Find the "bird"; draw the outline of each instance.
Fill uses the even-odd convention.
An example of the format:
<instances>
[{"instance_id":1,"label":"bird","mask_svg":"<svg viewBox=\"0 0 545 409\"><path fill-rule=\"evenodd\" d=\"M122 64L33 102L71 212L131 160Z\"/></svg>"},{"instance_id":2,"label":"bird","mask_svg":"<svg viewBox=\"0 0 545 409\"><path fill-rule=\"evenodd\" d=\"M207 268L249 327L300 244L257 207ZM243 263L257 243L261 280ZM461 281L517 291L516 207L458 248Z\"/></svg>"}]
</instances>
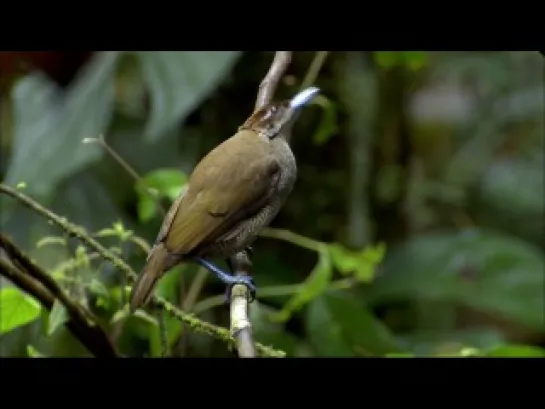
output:
<instances>
[{"instance_id":1,"label":"bird","mask_svg":"<svg viewBox=\"0 0 545 409\"><path fill-rule=\"evenodd\" d=\"M320 91L318 87L307 87L288 100L270 103L255 111L238 129L237 133L214 148L197 164L187 182L187 187L172 204L164 219L154 244L148 254L145 265L132 287L129 304L131 313L147 304L159 279L172 268L182 262L193 261L215 274L229 289L236 284L246 285L253 299L256 293L256 287L251 277L230 275L208 260L214 257L229 258L241 251L248 249L257 237L258 233L273 220L291 192L297 176L297 164L290 146L292 128L301 111Z\"/></svg>"}]
</instances>

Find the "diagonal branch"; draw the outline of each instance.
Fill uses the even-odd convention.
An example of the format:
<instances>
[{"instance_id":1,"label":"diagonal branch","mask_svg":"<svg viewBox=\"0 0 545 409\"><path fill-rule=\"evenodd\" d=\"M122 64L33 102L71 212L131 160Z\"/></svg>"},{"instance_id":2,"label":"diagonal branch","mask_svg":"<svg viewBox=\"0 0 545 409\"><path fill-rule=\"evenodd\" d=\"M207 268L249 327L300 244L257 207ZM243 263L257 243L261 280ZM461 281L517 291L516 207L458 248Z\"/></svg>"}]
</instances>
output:
<instances>
[{"instance_id":1,"label":"diagonal branch","mask_svg":"<svg viewBox=\"0 0 545 409\"><path fill-rule=\"evenodd\" d=\"M120 258L103 246L97 241L82 227L70 222L54 213L22 193L4 184L0 183L0 193L10 196L59 227L66 232L75 237L101 255L102 258L108 261L125 274L129 280L134 281L137 275L125 261ZM195 317L191 314L186 313L161 297L155 296L152 299L152 303L196 331L207 334L213 337L229 344L235 343L227 329L216 326ZM261 355L269 357L284 357L285 353L258 343L255 344L256 349Z\"/></svg>"},{"instance_id":2,"label":"diagonal branch","mask_svg":"<svg viewBox=\"0 0 545 409\"><path fill-rule=\"evenodd\" d=\"M235 285L232 290L231 295L231 305L230 309L231 333L235 339L239 357L255 357L256 355L252 333L251 322L249 318L249 293L247 287L243 285ZM255 111L271 102L280 80L291 61L292 56L292 52L288 51L277 51L270 68L266 75L260 84L255 106ZM234 275L251 275L251 262L246 251L242 251L229 259Z\"/></svg>"},{"instance_id":3,"label":"diagonal branch","mask_svg":"<svg viewBox=\"0 0 545 409\"><path fill-rule=\"evenodd\" d=\"M256 99L255 110L256 111L272 101L272 99L280 81L292 59L292 51L277 51L269 70L259 86L258 94Z\"/></svg>"},{"instance_id":4,"label":"diagonal branch","mask_svg":"<svg viewBox=\"0 0 545 409\"><path fill-rule=\"evenodd\" d=\"M100 325L96 317L79 303L68 296L60 286L43 270L33 262L6 237L0 233L0 247L4 252L5 256L0 258L0 274L8 279L19 288L31 295L50 311L57 299L65 308L70 318L65 324L72 333L94 356L112 358L117 356L115 349L103 328Z\"/></svg>"}]
</instances>

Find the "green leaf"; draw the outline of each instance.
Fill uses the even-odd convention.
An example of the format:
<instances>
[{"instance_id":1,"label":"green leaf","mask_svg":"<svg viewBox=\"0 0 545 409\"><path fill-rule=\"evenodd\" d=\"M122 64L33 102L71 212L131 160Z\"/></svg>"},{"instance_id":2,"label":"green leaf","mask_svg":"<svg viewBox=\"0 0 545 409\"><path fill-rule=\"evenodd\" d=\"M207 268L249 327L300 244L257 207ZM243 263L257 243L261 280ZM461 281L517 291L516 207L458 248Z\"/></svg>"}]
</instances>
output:
<instances>
[{"instance_id":1,"label":"green leaf","mask_svg":"<svg viewBox=\"0 0 545 409\"><path fill-rule=\"evenodd\" d=\"M360 251L353 251L337 243L329 244L329 251L335 268L343 275L354 275L360 282L370 282L374 278L376 267L383 259L385 251L385 247L382 243L376 246L370 246Z\"/></svg>"},{"instance_id":2,"label":"green leaf","mask_svg":"<svg viewBox=\"0 0 545 409\"><path fill-rule=\"evenodd\" d=\"M95 237L103 238L106 237L114 237L118 235L117 231L115 229L111 228L105 228L101 230L94 234Z\"/></svg>"},{"instance_id":3,"label":"green leaf","mask_svg":"<svg viewBox=\"0 0 545 409\"><path fill-rule=\"evenodd\" d=\"M313 302L320 302L323 304L322 309L326 309L328 318L335 323L335 331L337 337L341 337L347 346L358 355L383 355L389 353L402 352L395 338L388 328L370 312L363 303L359 302L344 292L327 292ZM323 327L321 331L326 332L327 328Z\"/></svg>"},{"instance_id":4,"label":"green leaf","mask_svg":"<svg viewBox=\"0 0 545 409\"><path fill-rule=\"evenodd\" d=\"M348 340L344 338L341 325L335 319L330 310L324 297L319 297L308 305L305 322L306 326L306 332L310 343L318 356L327 357L351 357L356 355Z\"/></svg>"},{"instance_id":5,"label":"green leaf","mask_svg":"<svg viewBox=\"0 0 545 409\"><path fill-rule=\"evenodd\" d=\"M157 212L156 201L150 194L166 197L173 201L178 197L184 188L187 182L187 175L182 171L175 169L158 169L149 173L141 180L136 183L136 190L139 196L138 207L139 218L142 222L146 222L152 219ZM152 194L150 190L154 192Z\"/></svg>"},{"instance_id":6,"label":"green leaf","mask_svg":"<svg viewBox=\"0 0 545 409\"><path fill-rule=\"evenodd\" d=\"M375 60L379 66L386 69L391 68L398 64L400 57L400 52L396 51L375 51L373 54Z\"/></svg>"},{"instance_id":7,"label":"green leaf","mask_svg":"<svg viewBox=\"0 0 545 409\"><path fill-rule=\"evenodd\" d=\"M47 331L47 335L49 336L53 334L59 326L63 325L63 324L69 320L69 316L64 305L57 300L55 301L49 315Z\"/></svg>"},{"instance_id":8,"label":"green leaf","mask_svg":"<svg viewBox=\"0 0 545 409\"><path fill-rule=\"evenodd\" d=\"M167 168L163 169L157 169L147 174L139 184L140 190L142 191L146 188L151 188L157 191L160 196L166 197L173 201L178 197L186 184L188 179L185 173L177 169L172 169Z\"/></svg>"},{"instance_id":9,"label":"green leaf","mask_svg":"<svg viewBox=\"0 0 545 409\"><path fill-rule=\"evenodd\" d=\"M153 199L146 195L142 195L138 200L137 209L139 220L144 223L150 221L155 215L157 211L156 203Z\"/></svg>"},{"instance_id":10,"label":"green leaf","mask_svg":"<svg viewBox=\"0 0 545 409\"><path fill-rule=\"evenodd\" d=\"M156 51L154 52L137 52L136 54L142 65L143 76L151 97L151 113L146 129L146 134L149 139L156 139L185 118L201 101L215 89L220 81L229 71L241 54L236 51L220 51L216 52L206 51Z\"/></svg>"},{"instance_id":11,"label":"green leaf","mask_svg":"<svg viewBox=\"0 0 545 409\"><path fill-rule=\"evenodd\" d=\"M282 309L282 310L272 315L271 319L278 322L284 322L288 320L293 313L318 296L327 289L327 287L331 280L332 274L332 266L330 257L326 246L322 247L318 254L318 262L309 276L301 286L301 289L288 300Z\"/></svg>"},{"instance_id":12,"label":"green leaf","mask_svg":"<svg viewBox=\"0 0 545 409\"><path fill-rule=\"evenodd\" d=\"M7 288L5 287L0 290L0 334L3 334L21 326L25 325L33 321L39 317L41 308L39 303L33 298L27 295L16 288L12 287Z\"/></svg>"},{"instance_id":13,"label":"green leaf","mask_svg":"<svg viewBox=\"0 0 545 409\"><path fill-rule=\"evenodd\" d=\"M181 333L182 327L177 319L169 315L165 314L163 316L166 331L167 349L167 355L171 355L171 350ZM162 345L160 329L158 318L157 319L157 325L149 328L149 342L150 356L155 357L162 357Z\"/></svg>"},{"instance_id":14,"label":"green leaf","mask_svg":"<svg viewBox=\"0 0 545 409\"><path fill-rule=\"evenodd\" d=\"M338 125L337 110L334 104L330 100L325 97L321 96L321 98L316 98L314 102L322 107L322 114L321 119L313 138L315 144L319 146L324 144L334 135L338 132Z\"/></svg>"},{"instance_id":15,"label":"green leaf","mask_svg":"<svg viewBox=\"0 0 545 409\"><path fill-rule=\"evenodd\" d=\"M103 152L98 148L91 148L81 143L84 138L96 136L105 130L110 121L114 99L114 73L119 52L98 52L83 69L73 85L63 94L51 80L40 74L31 74L18 81L13 90L14 122L13 152L5 183L14 184L22 180L27 181L26 190L30 196L43 197L51 194L62 179L81 169L87 164L97 159Z\"/></svg>"},{"instance_id":16,"label":"green leaf","mask_svg":"<svg viewBox=\"0 0 545 409\"><path fill-rule=\"evenodd\" d=\"M47 245L53 245L53 244L57 245L66 246L66 239L62 237L52 236L48 236L39 240L36 245L37 249Z\"/></svg>"},{"instance_id":17,"label":"green leaf","mask_svg":"<svg viewBox=\"0 0 545 409\"><path fill-rule=\"evenodd\" d=\"M389 250L389 256L383 264L383 274L376 279L368 295L375 303L390 300L403 300L409 298L425 300L441 300L463 305L521 323L537 330L543 330L544 315L543 306L545 296L543 292L545 260L542 250L515 238L478 230L470 230L457 233L439 233L427 234Z\"/></svg>"},{"instance_id":18,"label":"green leaf","mask_svg":"<svg viewBox=\"0 0 545 409\"><path fill-rule=\"evenodd\" d=\"M428 53L424 51L402 51L402 58L408 67L413 70L417 70L422 68L427 65L428 61Z\"/></svg>"},{"instance_id":19,"label":"green leaf","mask_svg":"<svg viewBox=\"0 0 545 409\"><path fill-rule=\"evenodd\" d=\"M509 344L495 347L485 352L485 356L490 357L545 357L545 349L540 348L535 346L523 345Z\"/></svg>"},{"instance_id":20,"label":"green leaf","mask_svg":"<svg viewBox=\"0 0 545 409\"><path fill-rule=\"evenodd\" d=\"M27 356L30 358L43 358L47 357L46 355L36 350L36 348L31 345L27 345Z\"/></svg>"},{"instance_id":21,"label":"green leaf","mask_svg":"<svg viewBox=\"0 0 545 409\"><path fill-rule=\"evenodd\" d=\"M107 298L109 298L110 294L108 290L104 284L96 278L92 278L90 282L89 287L90 291L96 295Z\"/></svg>"}]
</instances>

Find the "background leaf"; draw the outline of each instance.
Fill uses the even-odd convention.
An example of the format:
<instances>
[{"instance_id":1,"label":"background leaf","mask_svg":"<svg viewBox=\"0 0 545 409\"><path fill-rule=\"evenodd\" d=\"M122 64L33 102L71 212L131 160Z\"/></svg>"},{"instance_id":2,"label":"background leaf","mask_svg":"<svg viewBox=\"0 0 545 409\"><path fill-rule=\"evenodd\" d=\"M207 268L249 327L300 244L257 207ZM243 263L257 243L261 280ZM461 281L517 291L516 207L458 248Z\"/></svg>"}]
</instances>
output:
<instances>
[{"instance_id":1,"label":"background leaf","mask_svg":"<svg viewBox=\"0 0 545 409\"><path fill-rule=\"evenodd\" d=\"M349 350L356 355L382 355L388 353L397 353L402 352L395 338L387 327L374 316L364 305L348 295L337 292L327 292L313 301L307 312L307 318L309 322L307 329L313 345L320 349L320 355L326 351L322 350L329 348L322 345L324 343L337 344L330 352L334 354L340 353L344 355Z\"/></svg>"},{"instance_id":2,"label":"background leaf","mask_svg":"<svg viewBox=\"0 0 545 409\"><path fill-rule=\"evenodd\" d=\"M20 80L15 86L13 96L15 122L13 152L6 180L8 184L27 182L25 193L36 197L43 197L51 193L61 179L79 170L102 154L101 149L91 149L82 143L83 138L96 136L105 131L111 117L114 98L114 73L118 52L102 52L97 54L83 70L76 83L64 94L45 76L38 74L31 74Z\"/></svg>"},{"instance_id":3,"label":"background leaf","mask_svg":"<svg viewBox=\"0 0 545 409\"><path fill-rule=\"evenodd\" d=\"M0 290L0 334L3 334L21 326L28 324L39 317L41 308L39 303L35 300L13 287L5 287Z\"/></svg>"},{"instance_id":4,"label":"background leaf","mask_svg":"<svg viewBox=\"0 0 545 409\"><path fill-rule=\"evenodd\" d=\"M320 296L309 304L306 310L306 331L309 341L317 356L338 357L347 357L356 356L353 347L348 340L344 338L341 325L335 318L328 307L324 297Z\"/></svg>"},{"instance_id":5,"label":"background leaf","mask_svg":"<svg viewBox=\"0 0 545 409\"><path fill-rule=\"evenodd\" d=\"M157 51L153 52L138 52L137 55L141 61L144 78L150 92L152 104L150 117L145 132L150 139L156 139L178 122L183 119L215 88L217 84L239 57L240 52L232 51L205 52L201 51Z\"/></svg>"},{"instance_id":6,"label":"background leaf","mask_svg":"<svg viewBox=\"0 0 545 409\"><path fill-rule=\"evenodd\" d=\"M49 314L47 332L48 335L52 335L58 327L62 325L67 321L69 317L64 305L57 300L56 299Z\"/></svg>"},{"instance_id":7,"label":"background leaf","mask_svg":"<svg viewBox=\"0 0 545 409\"><path fill-rule=\"evenodd\" d=\"M403 299L407 297L414 297L454 302L480 310L494 313L539 330L543 330L545 293L543 294L545 261L543 253L536 248L517 239L479 230L469 230L461 233L435 233L422 236L391 250L391 254L384 266L384 275L376 279L375 284L369 295L376 301L390 299Z\"/></svg>"},{"instance_id":8,"label":"background leaf","mask_svg":"<svg viewBox=\"0 0 545 409\"><path fill-rule=\"evenodd\" d=\"M338 132L338 126L337 109L335 105L327 98L322 96L322 98L316 97L315 103L322 107L322 113L320 122L316 129L313 138L314 142L319 146L324 144L334 135Z\"/></svg>"}]
</instances>

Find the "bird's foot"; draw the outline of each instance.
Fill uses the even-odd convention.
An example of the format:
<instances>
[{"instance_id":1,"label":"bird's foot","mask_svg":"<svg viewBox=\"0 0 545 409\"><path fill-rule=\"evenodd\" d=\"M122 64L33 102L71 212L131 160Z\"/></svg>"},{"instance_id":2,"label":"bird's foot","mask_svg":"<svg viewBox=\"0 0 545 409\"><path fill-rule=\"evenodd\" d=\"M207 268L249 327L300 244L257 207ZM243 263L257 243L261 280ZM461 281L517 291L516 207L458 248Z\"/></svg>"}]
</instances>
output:
<instances>
[{"instance_id":1,"label":"bird's foot","mask_svg":"<svg viewBox=\"0 0 545 409\"><path fill-rule=\"evenodd\" d=\"M246 286L250 292L250 302L254 300L256 295L256 287L251 276L236 276L230 275L225 272L212 263L199 257L196 257L195 260L202 266L208 270L213 273L223 282L228 285L227 294L227 298L229 303L231 299L231 290L233 286L237 284L241 284Z\"/></svg>"},{"instance_id":2,"label":"bird's foot","mask_svg":"<svg viewBox=\"0 0 545 409\"><path fill-rule=\"evenodd\" d=\"M248 289L250 293L250 297L249 301L250 303L255 299L256 295L256 287L254 282L251 276L231 276L233 280L228 286L226 292L226 303L230 303L231 301L232 290L233 286L238 284L245 285Z\"/></svg>"}]
</instances>

